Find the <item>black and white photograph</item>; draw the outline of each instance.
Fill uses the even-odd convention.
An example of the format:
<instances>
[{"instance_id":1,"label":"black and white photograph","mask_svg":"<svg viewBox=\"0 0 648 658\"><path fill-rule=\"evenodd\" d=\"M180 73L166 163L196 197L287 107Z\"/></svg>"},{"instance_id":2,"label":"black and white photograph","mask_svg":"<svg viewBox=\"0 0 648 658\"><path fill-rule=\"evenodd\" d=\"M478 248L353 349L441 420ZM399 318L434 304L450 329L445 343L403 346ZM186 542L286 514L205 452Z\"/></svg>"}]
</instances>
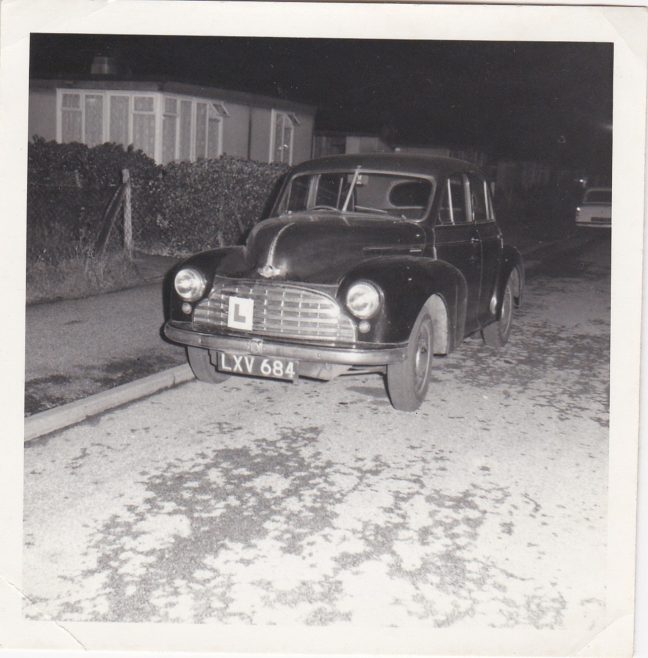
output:
<instances>
[{"instance_id":1,"label":"black and white photograph","mask_svg":"<svg viewBox=\"0 0 648 658\"><path fill-rule=\"evenodd\" d=\"M15 221L3 231L6 299L20 322L2 342L2 359L13 366L2 380L8 420L6 544L1 565L6 648L196 650L275 652L576 655L632 655L646 86L646 13L623 7L165 2L59 3L57 12L38 0L28 9L2 6L3 194L16 208Z\"/></svg>"}]
</instances>

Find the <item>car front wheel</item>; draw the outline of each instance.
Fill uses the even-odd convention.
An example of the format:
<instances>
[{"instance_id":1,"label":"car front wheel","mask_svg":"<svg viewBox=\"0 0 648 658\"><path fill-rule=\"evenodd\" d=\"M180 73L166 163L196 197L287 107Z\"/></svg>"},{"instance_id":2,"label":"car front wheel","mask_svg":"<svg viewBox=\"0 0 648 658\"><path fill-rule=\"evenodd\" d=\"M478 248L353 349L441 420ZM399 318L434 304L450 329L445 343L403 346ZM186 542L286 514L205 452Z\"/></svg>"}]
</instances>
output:
<instances>
[{"instance_id":1,"label":"car front wheel","mask_svg":"<svg viewBox=\"0 0 648 658\"><path fill-rule=\"evenodd\" d=\"M228 379L230 375L217 370L210 360L210 354L207 349L189 346L186 349L188 362L196 378L200 381L213 384L222 382Z\"/></svg>"},{"instance_id":2,"label":"car front wheel","mask_svg":"<svg viewBox=\"0 0 648 658\"><path fill-rule=\"evenodd\" d=\"M425 398L428 388L433 355L433 330L432 319L425 308L419 315L412 330L408 344L406 357L404 361L387 366L387 388L393 407L402 411L414 411L418 409Z\"/></svg>"},{"instance_id":3,"label":"car front wheel","mask_svg":"<svg viewBox=\"0 0 648 658\"><path fill-rule=\"evenodd\" d=\"M508 341L511 333L513 312L513 296L511 279L509 277L504 293L500 318L486 327L482 331L482 337L486 345L497 348L503 347Z\"/></svg>"}]
</instances>

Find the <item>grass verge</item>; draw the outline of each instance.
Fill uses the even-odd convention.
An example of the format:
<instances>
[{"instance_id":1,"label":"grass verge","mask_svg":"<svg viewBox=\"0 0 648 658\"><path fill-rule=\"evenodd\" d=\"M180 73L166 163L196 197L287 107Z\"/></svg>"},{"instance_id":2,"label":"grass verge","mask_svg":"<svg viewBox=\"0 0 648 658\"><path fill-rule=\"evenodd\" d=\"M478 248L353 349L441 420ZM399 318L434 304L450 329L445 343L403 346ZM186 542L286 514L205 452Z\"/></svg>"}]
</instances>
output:
<instances>
[{"instance_id":1,"label":"grass verge","mask_svg":"<svg viewBox=\"0 0 648 658\"><path fill-rule=\"evenodd\" d=\"M26 287L26 303L30 304L65 299L75 299L132 286L141 282L141 276L135 264L122 253L106 255L100 259L87 260L80 256L62 260L55 264L39 261L27 264Z\"/></svg>"}]
</instances>

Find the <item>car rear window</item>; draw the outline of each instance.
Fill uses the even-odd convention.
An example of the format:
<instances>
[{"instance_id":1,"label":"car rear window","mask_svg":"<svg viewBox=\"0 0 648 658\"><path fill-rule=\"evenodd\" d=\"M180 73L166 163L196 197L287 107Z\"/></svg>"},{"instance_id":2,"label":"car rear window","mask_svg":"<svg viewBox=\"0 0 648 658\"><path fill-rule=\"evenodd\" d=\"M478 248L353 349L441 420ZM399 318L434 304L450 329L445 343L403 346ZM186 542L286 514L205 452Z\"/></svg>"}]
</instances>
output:
<instances>
[{"instance_id":1,"label":"car rear window","mask_svg":"<svg viewBox=\"0 0 648 658\"><path fill-rule=\"evenodd\" d=\"M583 203L586 204L588 203L593 204L611 204L611 190L590 190L585 192Z\"/></svg>"}]
</instances>

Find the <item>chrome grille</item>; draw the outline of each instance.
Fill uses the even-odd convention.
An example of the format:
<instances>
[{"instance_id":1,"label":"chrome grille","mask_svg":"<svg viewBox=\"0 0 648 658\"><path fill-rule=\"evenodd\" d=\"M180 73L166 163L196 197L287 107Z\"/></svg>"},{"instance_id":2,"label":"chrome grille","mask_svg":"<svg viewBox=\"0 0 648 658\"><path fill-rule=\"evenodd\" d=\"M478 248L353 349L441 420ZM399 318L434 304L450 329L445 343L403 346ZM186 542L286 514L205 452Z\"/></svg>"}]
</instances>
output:
<instances>
[{"instance_id":1,"label":"chrome grille","mask_svg":"<svg viewBox=\"0 0 648 658\"><path fill-rule=\"evenodd\" d=\"M279 284L268 284L261 281L217 279L207 299L200 302L193 312L194 327L227 328L229 298L233 296L254 300L252 333L260 335L330 341L335 342L354 342L356 337L354 325L350 319L342 314L336 301L327 294L293 285Z\"/></svg>"}]
</instances>

